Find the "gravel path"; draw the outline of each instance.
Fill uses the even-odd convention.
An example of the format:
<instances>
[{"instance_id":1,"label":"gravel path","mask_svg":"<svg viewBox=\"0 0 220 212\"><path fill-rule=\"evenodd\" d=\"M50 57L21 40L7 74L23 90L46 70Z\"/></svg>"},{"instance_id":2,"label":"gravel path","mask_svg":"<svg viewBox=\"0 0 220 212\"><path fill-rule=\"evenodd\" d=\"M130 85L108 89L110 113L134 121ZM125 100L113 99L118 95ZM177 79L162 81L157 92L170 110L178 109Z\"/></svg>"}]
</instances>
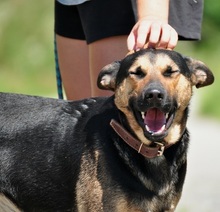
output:
<instances>
[{"instance_id":1,"label":"gravel path","mask_svg":"<svg viewBox=\"0 0 220 212\"><path fill-rule=\"evenodd\" d=\"M190 147L188 153L188 167L185 184L184 184L182 196L176 211L179 212L219 212L220 210L220 147L220 123L212 120L189 116L188 127L191 136L190 143Z\"/></svg>"}]
</instances>

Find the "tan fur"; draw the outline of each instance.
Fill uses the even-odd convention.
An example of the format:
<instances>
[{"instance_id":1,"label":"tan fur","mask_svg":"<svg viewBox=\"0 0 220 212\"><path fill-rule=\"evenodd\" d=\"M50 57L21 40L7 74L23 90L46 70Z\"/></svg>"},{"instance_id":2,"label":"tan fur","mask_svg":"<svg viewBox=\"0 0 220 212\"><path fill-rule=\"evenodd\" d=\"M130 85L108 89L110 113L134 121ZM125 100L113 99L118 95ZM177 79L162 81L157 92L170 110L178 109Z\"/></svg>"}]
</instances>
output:
<instances>
[{"instance_id":1,"label":"tan fur","mask_svg":"<svg viewBox=\"0 0 220 212\"><path fill-rule=\"evenodd\" d=\"M121 212L142 212L141 210L136 208L137 207L129 206L129 204L126 200L121 198L120 201L119 199L116 205L116 211Z\"/></svg>"},{"instance_id":2,"label":"tan fur","mask_svg":"<svg viewBox=\"0 0 220 212\"><path fill-rule=\"evenodd\" d=\"M98 180L97 177L97 168L99 156L99 152L96 151L94 156L90 155L91 154L84 155L82 156L81 163L81 167L79 177L79 179L77 183L77 204L78 212L82 212L93 211L102 212L103 210L103 206L102 199L103 191L101 185ZM95 157L94 161L89 163L87 158L92 158Z\"/></svg>"},{"instance_id":3,"label":"tan fur","mask_svg":"<svg viewBox=\"0 0 220 212\"><path fill-rule=\"evenodd\" d=\"M117 201L116 206L116 211L119 212L145 212L147 207L152 209L148 211L151 212L158 212L157 208L157 204L158 200L157 198L153 198L151 202L148 202L147 206L143 201L142 204L136 205L130 202L128 202L125 198L121 198ZM165 212L174 212L177 204L177 199L179 200L179 196L177 195L178 197L176 198L177 197L172 198L174 199L173 203L170 208L164 211Z\"/></svg>"},{"instance_id":4,"label":"tan fur","mask_svg":"<svg viewBox=\"0 0 220 212\"><path fill-rule=\"evenodd\" d=\"M7 198L2 194L0 194L0 211L3 212L21 212L21 210L20 210Z\"/></svg>"},{"instance_id":5,"label":"tan fur","mask_svg":"<svg viewBox=\"0 0 220 212\"><path fill-rule=\"evenodd\" d=\"M126 116L130 126L136 134L137 136L144 144L149 145L151 142L144 136L143 130L137 122L132 111L128 107L128 102L131 97L136 97L141 94L145 86L147 86L151 80L159 81L162 85L167 91L169 96L175 96L178 103L178 107L175 118L171 127L170 127L168 135L164 139L167 144L173 144L177 142L181 136L185 127L185 123L182 121L183 117L183 112L188 105L189 102L192 95L192 83L188 80L180 73L174 73L171 79L163 76L163 74L166 70L169 65L173 70L177 70L180 68L166 55L158 55L153 59L157 62L153 63L146 56L142 56L138 58L134 64L130 67L129 72L135 72L137 67L141 67L142 71L147 74L143 79L139 80L136 76L131 75L123 81L120 87L115 92L115 102L117 106Z\"/></svg>"}]
</instances>

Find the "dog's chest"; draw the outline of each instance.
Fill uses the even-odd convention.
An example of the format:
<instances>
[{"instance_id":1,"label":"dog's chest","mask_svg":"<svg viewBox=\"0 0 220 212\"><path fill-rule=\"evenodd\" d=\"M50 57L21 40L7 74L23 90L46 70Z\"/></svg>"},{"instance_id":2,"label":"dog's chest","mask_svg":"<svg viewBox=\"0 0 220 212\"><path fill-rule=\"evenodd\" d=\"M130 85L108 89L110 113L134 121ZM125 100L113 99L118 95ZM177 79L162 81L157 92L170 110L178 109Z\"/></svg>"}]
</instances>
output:
<instances>
[{"instance_id":1,"label":"dog's chest","mask_svg":"<svg viewBox=\"0 0 220 212\"><path fill-rule=\"evenodd\" d=\"M146 178L142 173L135 170L136 173L133 173L140 183L139 182L139 187L142 183L142 191L140 192L139 188L132 188L133 181L129 182L130 186L123 183L123 181L127 181L126 176L119 177L117 183L114 178L108 171L107 172L108 167L102 168L102 176L100 176L100 167L99 160L102 160L100 152L96 150L92 153L88 152L82 156L80 164L80 171L77 182L76 187L76 202L77 208L79 212L90 211L97 211L101 212L108 211L116 212L131 211L155 212L160 211L172 211L175 207L175 198L174 185L171 183L164 183L163 186L155 186L150 179ZM158 194L153 195L155 188L157 193ZM147 192L144 195L144 190Z\"/></svg>"}]
</instances>

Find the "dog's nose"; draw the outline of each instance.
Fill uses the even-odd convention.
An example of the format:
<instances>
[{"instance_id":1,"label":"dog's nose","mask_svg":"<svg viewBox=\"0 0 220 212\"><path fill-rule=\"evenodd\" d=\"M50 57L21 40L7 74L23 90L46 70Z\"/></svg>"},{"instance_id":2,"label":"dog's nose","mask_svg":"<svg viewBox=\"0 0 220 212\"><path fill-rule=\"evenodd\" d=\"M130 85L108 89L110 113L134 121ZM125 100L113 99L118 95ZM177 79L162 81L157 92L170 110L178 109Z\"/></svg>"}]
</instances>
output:
<instances>
[{"instance_id":1,"label":"dog's nose","mask_svg":"<svg viewBox=\"0 0 220 212\"><path fill-rule=\"evenodd\" d=\"M145 93L145 97L147 101L152 102L159 102L164 99L164 94L159 90L155 89L151 89L149 90Z\"/></svg>"}]
</instances>

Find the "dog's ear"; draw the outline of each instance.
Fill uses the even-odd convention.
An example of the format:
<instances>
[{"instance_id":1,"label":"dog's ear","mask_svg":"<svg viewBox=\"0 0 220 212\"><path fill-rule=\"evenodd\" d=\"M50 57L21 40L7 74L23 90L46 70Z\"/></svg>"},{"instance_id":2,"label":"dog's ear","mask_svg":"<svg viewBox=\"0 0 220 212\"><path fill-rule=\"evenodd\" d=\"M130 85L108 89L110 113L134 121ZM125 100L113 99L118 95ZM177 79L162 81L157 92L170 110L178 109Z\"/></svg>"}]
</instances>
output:
<instances>
[{"instance_id":1,"label":"dog's ear","mask_svg":"<svg viewBox=\"0 0 220 212\"><path fill-rule=\"evenodd\" d=\"M202 62L198 60L190 58L191 57L184 57L185 60L188 67L192 73L191 80L193 84L194 85L198 88L210 85L211 84L214 82L214 78L213 74L207 66Z\"/></svg>"},{"instance_id":2,"label":"dog's ear","mask_svg":"<svg viewBox=\"0 0 220 212\"><path fill-rule=\"evenodd\" d=\"M97 86L101 89L106 90L110 90L114 91L115 89L115 82L116 76L120 67L121 62L120 61L116 61L112 63L103 67L99 74L97 81Z\"/></svg>"}]
</instances>

